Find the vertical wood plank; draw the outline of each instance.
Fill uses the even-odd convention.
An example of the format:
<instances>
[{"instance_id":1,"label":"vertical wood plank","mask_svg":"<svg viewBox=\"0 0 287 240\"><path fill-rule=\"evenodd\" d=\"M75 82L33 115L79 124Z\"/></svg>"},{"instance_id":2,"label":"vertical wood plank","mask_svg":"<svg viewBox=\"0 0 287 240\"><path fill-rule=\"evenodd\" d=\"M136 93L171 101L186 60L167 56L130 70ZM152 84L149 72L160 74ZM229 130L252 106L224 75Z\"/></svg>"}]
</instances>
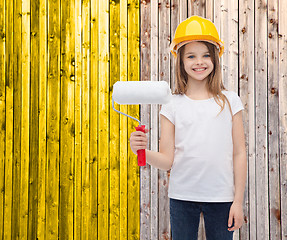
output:
<instances>
[{"instance_id":1,"label":"vertical wood plank","mask_svg":"<svg viewBox=\"0 0 287 240\"><path fill-rule=\"evenodd\" d=\"M287 96L286 92L287 86L287 49L286 45L287 41L287 13L286 15L287 7L284 1L280 0L279 3L278 29L279 47L278 49L279 53L279 87L278 91L279 95L279 135L280 157L280 171L281 205L281 210L280 214L281 218L281 239L286 240L287 238L287 183L287 101L286 103Z\"/></svg>"},{"instance_id":2,"label":"vertical wood plank","mask_svg":"<svg viewBox=\"0 0 287 240\"><path fill-rule=\"evenodd\" d=\"M21 84L22 66L21 62L22 56L21 46L22 38L21 40L22 12L22 7L21 0L14 0L13 3L14 8L13 11L13 39L14 37L13 46L13 82L13 129L13 156L12 167L13 165L12 174L12 225L12 239L16 239L19 234L20 226L20 187L21 161L20 163L21 155L21 116L22 112L21 99Z\"/></svg>"},{"instance_id":3,"label":"vertical wood plank","mask_svg":"<svg viewBox=\"0 0 287 240\"><path fill-rule=\"evenodd\" d=\"M179 1L179 16L180 22L184 21L188 16L188 1L184 1L186 0L182 1Z\"/></svg>"},{"instance_id":4,"label":"vertical wood plank","mask_svg":"<svg viewBox=\"0 0 287 240\"><path fill-rule=\"evenodd\" d=\"M99 80L98 73L99 75L98 60L98 24L99 26L98 17L98 1L91 1L91 44L90 67L91 65L90 74L91 74L90 81L90 93L91 91L90 100L90 208L91 212L90 229L90 239L97 239L98 233L98 224L97 226L98 218L98 195L97 185L98 169L97 167L98 163L98 157L101 155L98 155L98 114L97 110L98 106L98 84Z\"/></svg>"},{"instance_id":5,"label":"vertical wood plank","mask_svg":"<svg viewBox=\"0 0 287 240\"><path fill-rule=\"evenodd\" d=\"M120 239L123 240L128 239L128 231L127 233L128 225L128 186L127 182L128 178L128 154L127 150L129 146L128 145L128 120L126 116L120 115L120 228ZM121 0L120 3L120 81L127 81L128 77L128 66L127 64L128 50L127 46L128 42L128 18L127 7L128 3L127 0ZM120 105L120 111L126 113L129 111L126 105Z\"/></svg>"},{"instance_id":6,"label":"vertical wood plank","mask_svg":"<svg viewBox=\"0 0 287 240\"><path fill-rule=\"evenodd\" d=\"M39 81L38 79L39 85L39 105L38 103L39 109L39 128L38 132L39 136L38 149L39 154L38 171L39 174L37 186L38 199L37 206L38 204L37 214L38 218L37 223L37 235L39 239L46 239L46 198L46 188L47 174L46 170L47 166L46 164L47 160L47 150L46 146L47 142L47 128L46 124L47 110L47 61L48 58L47 53L47 0L40 0L39 5L39 39L42 41L39 41ZM33 22L37 22L35 17L33 20L33 15L31 13L31 21L33 27ZM31 81L31 89L33 89L32 86L33 81ZM33 48L31 43L31 52ZM33 12L33 4L31 7ZM35 51L38 49L36 47ZM31 57L32 59L32 52ZM32 71L31 76L32 78Z\"/></svg>"},{"instance_id":7,"label":"vertical wood plank","mask_svg":"<svg viewBox=\"0 0 287 240\"><path fill-rule=\"evenodd\" d=\"M267 89L268 105L268 125L267 129L268 135L268 148L269 162L268 166L269 174L269 209L270 239L279 239L281 234L280 227L280 222L281 220L279 215L280 209L280 185L279 162L279 144L278 140L279 132L279 110L278 106L279 101L278 92L279 83L278 64L278 57L279 59L278 50L278 9L277 0L268 0L268 37L268 48L267 46L268 51L267 55L268 59L268 71L267 75L268 77L267 81L268 85Z\"/></svg>"},{"instance_id":8,"label":"vertical wood plank","mask_svg":"<svg viewBox=\"0 0 287 240\"><path fill-rule=\"evenodd\" d=\"M98 232L98 239L105 239L109 230L109 213L108 209L109 205L109 159L109 111L108 113L109 105L109 37L109 1L99 1L99 49L99 96L99 106L98 110L99 122L99 140L98 153L99 157L98 174Z\"/></svg>"},{"instance_id":9,"label":"vertical wood plank","mask_svg":"<svg viewBox=\"0 0 287 240\"><path fill-rule=\"evenodd\" d=\"M193 0L191 1L187 1L188 12L188 16L196 15L199 16L205 16L206 2L206 0Z\"/></svg>"},{"instance_id":10,"label":"vertical wood plank","mask_svg":"<svg viewBox=\"0 0 287 240\"><path fill-rule=\"evenodd\" d=\"M230 90L232 89L232 84L229 84L234 81L232 80L234 79L229 79L229 67L231 67L229 60L230 49L231 47L230 45L232 40L231 39L231 34L229 34L230 30L233 34L234 32L230 26L229 17L228 0L221 0L220 11L218 14L220 15L220 25L219 29L220 33L220 39L222 39L224 43L224 53L221 58L222 76L223 83L226 88ZM231 85L231 89L229 88L230 86Z\"/></svg>"},{"instance_id":11,"label":"vertical wood plank","mask_svg":"<svg viewBox=\"0 0 287 240\"><path fill-rule=\"evenodd\" d=\"M5 169L5 174L4 205L4 216L3 239L11 239L12 235L12 172L13 146L13 59L14 61L13 54L13 1L5 1L5 17L6 25L5 30L6 34L5 39L6 39L5 52L5 76L6 82L5 86L6 96L6 100L5 123L6 121L5 130L5 161L4 165Z\"/></svg>"},{"instance_id":12,"label":"vertical wood plank","mask_svg":"<svg viewBox=\"0 0 287 240\"><path fill-rule=\"evenodd\" d=\"M204 217L202 212L200 215L200 219L198 231L198 240L206 240L205 228L204 221Z\"/></svg>"},{"instance_id":13,"label":"vertical wood plank","mask_svg":"<svg viewBox=\"0 0 287 240\"><path fill-rule=\"evenodd\" d=\"M58 230L59 196L59 141L60 134L59 130L60 118L60 16L60 0L53 1L51 0L48 3L48 72L47 95L47 167L46 210L46 239L58 239Z\"/></svg>"},{"instance_id":14,"label":"vertical wood plank","mask_svg":"<svg viewBox=\"0 0 287 240\"><path fill-rule=\"evenodd\" d=\"M119 136L120 130L120 117L118 113L113 110L110 104L110 168L109 203L110 212L109 219L109 238L117 240L120 238L120 217L119 219L120 211L120 148ZM112 85L120 79L120 64L119 53L120 41L119 37L120 31L119 25L120 27L120 3L117 1L110 1L110 22L113 24L110 24L110 81L109 86L112 90ZM110 94L110 103L112 100L112 94Z\"/></svg>"},{"instance_id":15,"label":"vertical wood plank","mask_svg":"<svg viewBox=\"0 0 287 240\"><path fill-rule=\"evenodd\" d=\"M170 54L169 50L170 38L170 0L159 0L159 18L158 16L159 23L159 28L158 33L160 44L158 59L159 63L159 72L158 76L160 81L165 81L169 83L170 81ZM171 238L170 237L169 210L168 185L168 175L167 171L159 170L158 171L159 180L158 185L159 190L158 197L159 201L158 211L159 227L158 232L159 237L158 238L162 240ZM157 124L159 133L159 119L157 118L158 123ZM160 149L156 149L157 151Z\"/></svg>"},{"instance_id":16,"label":"vertical wood plank","mask_svg":"<svg viewBox=\"0 0 287 240\"><path fill-rule=\"evenodd\" d=\"M29 165L29 201L28 234L28 239L36 239L37 231L37 213L39 208L43 208L39 211L45 211L45 205L37 205L37 200L38 194L36 194L42 190L39 188L38 181L41 181L38 176L43 176L38 174L39 148L38 144L39 140L39 46L40 42L39 33L39 1L32 1L31 3L31 26L23 26L23 30L26 29L27 30L26 34L30 36L31 52L31 79L33 80L30 84L31 87L30 92L30 119L29 123L31 127L30 132L29 142L30 140ZM44 123L46 126L46 118ZM46 48L45 51L46 54Z\"/></svg>"},{"instance_id":17,"label":"vertical wood plank","mask_svg":"<svg viewBox=\"0 0 287 240\"><path fill-rule=\"evenodd\" d=\"M170 15L171 21L170 19L171 31L171 37L170 42L172 41L174 37L175 31L180 21L179 13L180 9L180 1L178 0L171 0L171 11ZM171 73L170 85L172 92L174 92L175 86L175 80L176 76L175 71L175 59L170 52L170 49L169 52L171 60L171 64L170 75Z\"/></svg>"},{"instance_id":18,"label":"vertical wood plank","mask_svg":"<svg viewBox=\"0 0 287 240\"><path fill-rule=\"evenodd\" d=\"M82 105L81 107L82 77L82 66L81 62L82 56L81 52L82 42L82 13L81 0L75 0L75 53L75 155L74 186L74 239L77 240L83 239L81 237L81 231L83 230L82 219L82 171L81 144L82 138L81 127L82 123L81 119Z\"/></svg>"},{"instance_id":19,"label":"vertical wood plank","mask_svg":"<svg viewBox=\"0 0 287 240\"><path fill-rule=\"evenodd\" d=\"M128 239L139 239L140 225L140 205L139 198L140 194L139 171L139 167L137 163L137 158L135 154L128 147ZM127 55L128 63L128 81L140 81L140 71L139 66L140 61L139 42L140 35L139 34L140 30L139 19L139 8L140 0L128 0L128 14L127 18L128 22L128 57ZM128 114L135 117L139 119L139 105L129 105L128 108ZM137 125L137 122L131 119L128 119L128 136L130 136L131 132L135 130L135 126Z\"/></svg>"},{"instance_id":20,"label":"vertical wood plank","mask_svg":"<svg viewBox=\"0 0 287 240\"><path fill-rule=\"evenodd\" d=\"M29 149L30 145L29 138L29 129L30 101L30 39L30 1L28 0L23 2L22 3L22 65L21 88L22 96L21 103L22 107L21 124L21 172L20 183L21 181L20 190L20 220L19 239L28 239L28 205L29 171ZM36 126L38 127L38 123ZM35 220L36 223L36 217Z\"/></svg>"},{"instance_id":21,"label":"vertical wood plank","mask_svg":"<svg viewBox=\"0 0 287 240\"><path fill-rule=\"evenodd\" d=\"M140 36L141 44L140 42L141 52L140 60L141 65L140 69L141 73L141 81L149 81L151 74L151 68L150 64L151 58L151 46L150 42L151 38L151 5L150 1L142 1L141 6L141 38ZM150 206L151 202L150 195L150 165L148 164L140 168L140 201L141 207L140 214L141 218L140 223L141 224L140 239L146 240L150 240L150 225L151 221L150 214L151 213ZM146 129L150 129L150 111L151 107L148 103L141 106L141 119L142 123L146 126ZM148 133L148 137L150 140L150 133ZM150 149L150 141L149 143L148 149Z\"/></svg>"},{"instance_id":22,"label":"vertical wood plank","mask_svg":"<svg viewBox=\"0 0 287 240\"><path fill-rule=\"evenodd\" d=\"M214 2L213 7L214 5L214 12L213 10L214 15L213 22L215 25L219 35L220 39L222 39L224 43L224 48L225 46L224 52L221 58L220 59L220 64L223 81L224 86L225 85L224 78L225 80L225 76L223 70L223 57L228 49L226 47L226 43L228 39L225 38L228 36L224 36L221 32L222 32L221 28L222 26L221 22L223 17L221 11L222 0L219 1L213 0ZM226 87L228 87L227 85Z\"/></svg>"},{"instance_id":23,"label":"vertical wood plank","mask_svg":"<svg viewBox=\"0 0 287 240\"><path fill-rule=\"evenodd\" d=\"M254 108L254 7L252 3L254 1L246 0L243 2L239 2L239 74L240 80L239 82L240 96L245 109L243 113L244 130L246 142L246 146L248 157L248 167L247 182L245 191L244 206L244 220L243 225L240 230L240 239L256 239L256 229L250 232L252 226L255 227L256 211L254 211L256 206L255 191L255 151Z\"/></svg>"},{"instance_id":24,"label":"vertical wood plank","mask_svg":"<svg viewBox=\"0 0 287 240\"><path fill-rule=\"evenodd\" d=\"M206 0L205 7L206 5L205 10L205 17L213 22L214 20L214 1L212 0Z\"/></svg>"},{"instance_id":25,"label":"vertical wood plank","mask_svg":"<svg viewBox=\"0 0 287 240\"><path fill-rule=\"evenodd\" d=\"M269 207L268 196L268 168L267 135L267 81L267 40L268 36L267 29L267 1L255 1L255 64L256 94L255 98L256 104L256 108L255 112L256 116L256 182L257 214L257 238L262 239L269 239L269 212L268 205Z\"/></svg>"},{"instance_id":26,"label":"vertical wood plank","mask_svg":"<svg viewBox=\"0 0 287 240\"><path fill-rule=\"evenodd\" d=\"M83 0L82 3L82 90L81 94L82 98L82 107L81 128L82 140L81 144L82 154L82 214L82 224L83 228L81 233L82 239L89 239L89 233L91 230L89 229L90 219L90 208L89 204L90 198L90 170L89 166L90 162L89 149L89 127L90 87L90 23L90 0Z\"/></svg>"},{"instance_id":27,"label":"vertical wood plank","mask_svg":"<svg viewBox=\"0 0 287 240\"><path fill-rule=\"evenodd\" d=\"M5 164L4 166L5 160L5 145L6 125L6 118L5 114L6 104L6 99L5 88L6 84L5 75L5 43L6 39L5 34L6 36L5 7L5 1L0 1L0 189L4 189L0 193L0 238L3 239L4 231L4 203L5 191Z\"/></svg>"},{"instance_id":28,"label":"vertical wood plank","mask_svg":"<svg viewBox=\"0 0 287 240\"><path fill-rule=\"evenodd\" d=\"M238 20L239 22L238 15L238 7L239 1L236 1L232 2L228 1L227 9L228 13L227 20L228 24L228 28L223 22L223 28L229 31L225 33L225 36L229 36L228 42L225 42L225 47L228 43L228 51L226 51L228 58L228 67L227 65L228 71L228 83L226 87L230 90L232 90L238 93Z\"/></svg>"},{"instance_id":29,"label":"vertical wood plank","mask_svg":"<svg viewBox=\"0 0 287 240\"><path fill-rule=\"evenodd\" d=\"M75 74L75 43L74 39L75 31L74 18L75 20L74 9L74 1L69 1L63 0L61 3L61 73L61 92L60 135L60 180L59 185L60 189L59 196L59 239L73 239L73 232L74 228L73 215L74 208L73 207L74 202L73 199L74 159L74 139L75 133L74 126L75 128L74 117L74 102L75 94L74 96Z\"/></svg>"},{"instance_id":30,"label":"vertical wood plank","mask_svg":"<svg viewBox=\"0 0 287 240\"><path fill-rule=\"evenodd\" d=\"M220 38L222 38L221 31L221 23L220 25L221 17L221 3L222 0L219 1L213 0L214 4L213 3L214 9L213 13L214 15L213 22L215 25L218 32ZM223 38L223 40L225 44L225 40ZM217 3L219 3L220 1L220 4Z\"/></svg>"},{"instance_id":31,"label":"vertical wood plank","mask_svg":"<svg viewBox=\"0 0 287 240\"><path fill-rule=\"evenodd\" d=\"M151 81L158 81L158 48L159 50L158 41L158 0L156 0L151 2ZM159 222L158 215L158 169L151 166L151 206L151 239L158 239L158 220ZM151 150L156 152L158 148L158 124L157 113L158 113L156 105L151 105L151 117L150 136L151 136L150 140Z\"/></svg>"}]
</instances>

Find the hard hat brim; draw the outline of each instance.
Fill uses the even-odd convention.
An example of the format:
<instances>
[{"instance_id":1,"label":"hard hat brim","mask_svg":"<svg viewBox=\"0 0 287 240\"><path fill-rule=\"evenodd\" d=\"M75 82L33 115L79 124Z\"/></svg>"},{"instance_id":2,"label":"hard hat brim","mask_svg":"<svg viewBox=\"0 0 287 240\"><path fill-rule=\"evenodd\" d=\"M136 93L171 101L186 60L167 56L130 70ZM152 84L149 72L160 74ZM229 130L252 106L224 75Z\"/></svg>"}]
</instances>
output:
<instances>
[{"instance_id":1,"label":"hard hat brim","mask_svg":"<svg viewBox=\"0 0 287 240\"><path fill-rule=\"evenodd\" d=\"M193 35L191 36L187 36L175 39L174 39L170 45L170 50L174 57L176 57L178 49L188 43L195 41L204 41L209 42L215 45L219 50L219 57L221 57L224 51L224 42L213 37L208 35L207 36L203 35Z\"/></svg>"}]
</instances>

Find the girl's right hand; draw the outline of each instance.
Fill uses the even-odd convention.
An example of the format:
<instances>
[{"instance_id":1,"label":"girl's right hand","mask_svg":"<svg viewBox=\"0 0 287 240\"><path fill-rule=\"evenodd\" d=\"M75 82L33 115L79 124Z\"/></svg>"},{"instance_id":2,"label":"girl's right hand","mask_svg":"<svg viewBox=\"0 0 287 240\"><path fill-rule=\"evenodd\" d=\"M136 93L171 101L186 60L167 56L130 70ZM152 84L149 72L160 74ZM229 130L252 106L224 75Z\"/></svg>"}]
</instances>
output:
<instances>
[{"instance_id":1,"label":"girl's right hand","mask_svg":"<svg viewBox=\"0 0 287 240\"><path fill-rule=\"evenodd\" d=\"M140 149L146 149L147 147L148 140L146 134L148 131L148 129L145 129L145 133L144 133L140 131L136 131L131 133L130 140L130 146L133 153L137 155L137 151Z\"/></svg>"}]
</instances>

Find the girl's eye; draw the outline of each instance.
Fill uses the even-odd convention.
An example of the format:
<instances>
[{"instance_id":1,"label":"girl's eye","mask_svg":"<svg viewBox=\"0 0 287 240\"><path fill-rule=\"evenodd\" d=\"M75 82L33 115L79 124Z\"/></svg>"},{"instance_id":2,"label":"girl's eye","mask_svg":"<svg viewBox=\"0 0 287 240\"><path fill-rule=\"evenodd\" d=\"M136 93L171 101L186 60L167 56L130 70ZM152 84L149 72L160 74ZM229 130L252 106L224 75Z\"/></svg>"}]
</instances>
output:
<instances>
[{"instance_id":1,"label":"girl's eye","mask_svg":"<svg viewBox=\"0 0 287 240\"><path fill-rule=\"evenodd\" d=\"M191 59L195 57L191 55L192 56L188 56L188 58L192 58Z\"/></svg>"},{"instance_id":2,"label":"girl's eye","mask_svg":"<svg viewBox=\"0 0 287 240\"><path fill-rule=\"evenodd\" d=\"M211 57L209 56L211 55L208 54L204 55L204 57Z\"/></svg>"}]
</instances>

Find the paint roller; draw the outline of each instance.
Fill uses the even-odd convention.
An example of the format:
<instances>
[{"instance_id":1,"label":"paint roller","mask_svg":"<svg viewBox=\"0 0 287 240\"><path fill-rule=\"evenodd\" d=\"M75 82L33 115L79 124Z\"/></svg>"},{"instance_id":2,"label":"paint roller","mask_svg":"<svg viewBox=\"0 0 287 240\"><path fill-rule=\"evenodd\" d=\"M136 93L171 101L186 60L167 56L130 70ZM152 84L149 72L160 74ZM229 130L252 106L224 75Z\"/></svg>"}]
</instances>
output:
<instances>
[{"instance_id":1,"label":"paint roller","mask_svg":"<svg viewBox=\"0 0 287 240\"><path fill-rule=\"evenodd\" d=\"M119 113L138 121L139 125L136 128L137 131L145 132L145 125L141 125L141 121L131 116L119 111L114 108L114 103L131 105L138 104L165 104L170 100L171 96L171 92L167 82L163 81L118 81L113 85L112 104L113 110ZM138 161L138 166L146 166L146 158L145 149L141 149L137 151Z\"/></svg>"}]
</instances>

